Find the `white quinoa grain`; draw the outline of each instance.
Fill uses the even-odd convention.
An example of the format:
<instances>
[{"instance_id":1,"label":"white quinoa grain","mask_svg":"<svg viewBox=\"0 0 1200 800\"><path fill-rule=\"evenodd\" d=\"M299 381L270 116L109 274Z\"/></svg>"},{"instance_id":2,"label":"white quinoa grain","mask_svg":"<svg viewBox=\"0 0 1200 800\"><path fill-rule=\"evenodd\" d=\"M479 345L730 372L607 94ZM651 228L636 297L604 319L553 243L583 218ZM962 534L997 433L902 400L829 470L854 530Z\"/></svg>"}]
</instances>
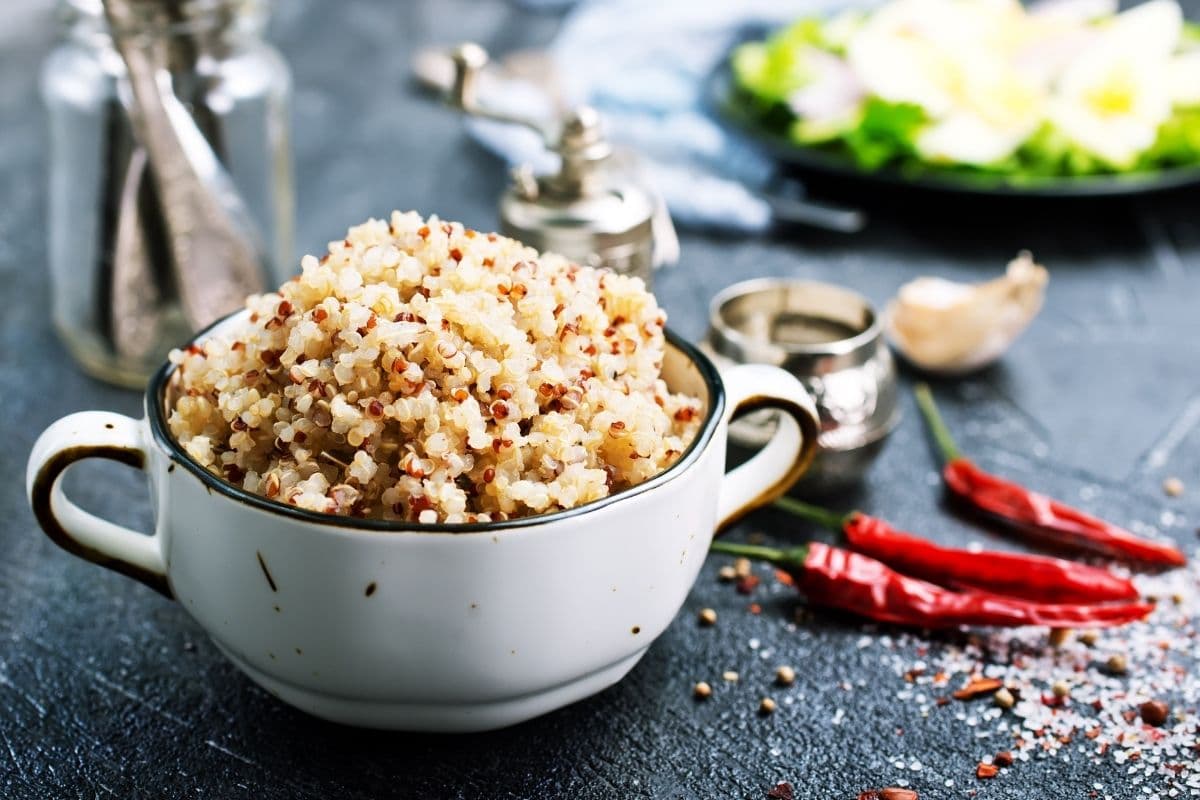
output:
<instances>
[{"instance_id":1,"label":"white quinoa grain","mask_svg":"<svg viewBox=\"0 0 1200 800\"><path fill-rule=\"evenodd\" d=\"M393 212L389 220L369 220L329 246L326 256L301 259L301 274L275 292L247 299L250 317L206 341L170 355L177 368L171 385L169 428L191 458L225 479L277 501L327 513L427 523L510 518L574 507L636 485L665 470L686 450L703 420L700 400L669 392L659 374L665 351L665 315L639 279L576 265L557 255L539 253L513 240L410 213ZM619 329L621 346L614 352L604 332Z\"/></svg>"}]
</instances>

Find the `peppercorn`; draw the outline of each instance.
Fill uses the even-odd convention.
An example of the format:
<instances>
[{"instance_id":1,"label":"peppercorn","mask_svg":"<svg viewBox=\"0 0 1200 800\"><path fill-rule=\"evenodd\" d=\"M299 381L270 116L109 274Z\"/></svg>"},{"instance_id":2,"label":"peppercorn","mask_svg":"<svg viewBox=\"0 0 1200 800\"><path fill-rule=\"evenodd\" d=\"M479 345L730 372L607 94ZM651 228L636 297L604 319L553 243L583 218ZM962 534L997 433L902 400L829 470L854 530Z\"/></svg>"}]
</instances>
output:
<instances>
[{"instance_id":1,"label":"peppercorn","mask_svg":"<svg viewBox=\"0 0 1200 800\"><path fill-rule=\"evenodd\" d=\"M1185 487L1181 479L1173 476L1165 479L1163 483L1163 490L1165 494L1171 497L1179 497L1184 493Z\"/></svg>"},{"instance_id":2,"label":"peppercorn","mask_svg":"<svg viewBox=\"0 0 1200 800\"><path fill-rule=\"evenodd\" d=\"M993 696L994 703L1001 708L1008 709L1012 708L1015 704L1015 698L1011 692L1004 686L997 690Z\"/></svg>"},{"instance_id":3,"label":"peppercorn","mask_svg":"<svg viewBox=\"0 0 1200 800\"><path fill-rule=\"evenodd\" d=\"M1070 686L1066 681L1058 680L1052 684L1051 690L1054 695L1059 698L1067 698L1070 694Z\"/></svg>"},{"instance_id":4,"label":"peppercorn","mask_svg":"<svg viewBox=\"0 0 1200 800\"><path fill-rule=\"evenodd\" d=\"M720 568L718 572L718 577L721 582L731 582L736 579L737 575L734 567L730 565L727 565Z\"/></svg>"},{"instance_id":5,"label":"peppercorn","mask_svg":"<svg viewBox=\"0 0 1200 800\"><path fill-rule=\"evenodd\" d=\"M710 608L704 608L699 612L698 619L700 624L704 626L713 626L717 621L717 614L715 610Z\"/></svg>"},{"instance_id":6,"label":"peppercorn","mask_svg":"<svg viewBox=\"0 0 1200 800\"><path fill-rule=\"evenodd\" d=\"M722 677L724 681L734 683L738 682L739 678L739 674L735 671L730 670L723 672Z\"/></svg>"},{"instance_id":7,"label":"peppercorn","mask_svg":"<svg viewBox=\"0 0 1200 800\"><path fill-rule=\"evenodd\" d=\"M1089 647L1095 645L1099 638L1099 632L1095 629L1088 629L1082 632L1081 632L1078 638L1080 642Z\"/></svg>"},{"instance_id":8,"label":"peppercorn","mask_svg":"<svg viewBox=\"0 0 1200 800\"><path fill-rule=\"evenodd\" d=\"M768 697L764 697L760 702L758 711L762 715L769 715L775 711L777 707L775 701Z\"/></svg>"},{"instance_id":9,"label":"peppercorn","mask_svg":"<svg viewBox=\"0 0 1200 800\"><path fill-rule=\"evenodd\" d=\"M1127 662L1125 656L1118 653L1110 656L1106 663L1106 668L1111 674L1118 675L1125 674L1127 670Z\"/></svg>"},{"instance_id":10,"label":"peppercorn","mask_svg":"<svg viewBox=\"0 0 1200 800\"><path fill-rule=\"evenodd\" d=\"M703 700L709 698L712 694L712 688L707 682L701 681L695 684L693 688L693 696L698 700Z\"/></svg>"},{"instance_id":11,"label":"peppercorn","mask_svg":"<svg viewBox=\"0 0 1200 800\"><path fill-rule=\"evenodd\" d=\"M1055 628L1050 631L1049 638L1049 642L1051 646L1057 648L1061 647L1069 641L1071 636L1071 629L1067 628Z\"/></svg>"},{"instance_id":12,"label":"peppercorn","mask_svg":"<svg viewBox=\"0 0 1200 800\"><path fill-rule=\"evenodd\" d=\"M1153 700L1142 703L1139 707L1139 713L1143 722L1151 726L1159 727L1165 724L1169 717L1169 707L1162 701Z\"/></svg>"},{"instance_id":13,"label":"peppercorn","mask_svg":"<svg viewBox=\"0 0 1200 800\"><path fill-rule=\"evenodd\" d=\"M751 574L752 564L748 558L740 557L734 561L734 569L735 577L740 578L745 578Z\"/></svg>"},{"instance_id":14,"label":"peppercorn","mask_svg":"<svg viewBox=\"0 0 1200 800\"><path fill-rule=\"evenodd\" d=\"M786 665L782 665L776 670L775 677L776 683L782 686L789 686L794 683L796 676L794 669Z\"/></svg>"}]
</instances>

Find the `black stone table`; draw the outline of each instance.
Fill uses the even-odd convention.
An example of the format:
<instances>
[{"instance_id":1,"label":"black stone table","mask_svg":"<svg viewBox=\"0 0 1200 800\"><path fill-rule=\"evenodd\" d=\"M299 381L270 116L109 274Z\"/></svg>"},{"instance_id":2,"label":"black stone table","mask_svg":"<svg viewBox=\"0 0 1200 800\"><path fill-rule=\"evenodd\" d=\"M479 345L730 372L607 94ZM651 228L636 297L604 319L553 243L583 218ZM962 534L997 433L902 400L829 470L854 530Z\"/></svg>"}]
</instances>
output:
<instances>
[{"instance_id":1,"label":"black stone table","mask_svg":"<svg viewBox=\"0 0 1200 800\"><path fill-rule=\"evenodd\" d=\"M82 376L50 331L44 234L45 125L37 109L36 70L54 35L48 0L8 0L0 14L0 397L0 795L6 798L372 798L376 797L601 798L760 798L779 781L790 781L802 798L855 798L860 790L905 781L925 798L1063 798L1168 796L1165 777L1139 778L1112 758L1093 764L1081 738L1053 758L1034 758L989 781L976 781L975 763L1003 745L978 738L951 703L920 715L880 636L908 660L962 643L907 637L823 613L795 626L793 594L777 585L748 599L716 581L717 559L706 566L678 619L625 680L594 698L506 731L470 736L421 736L359 731L319 722L281 704L234 671L181 608L133 582L64 554L37 530L23 496L24 462L37 433L60 415L92 407L139 415L140 398ZM800 230L760 240L684 233L682 264L658 275L658 293L677 331L699 338L709 297L735 278L774 274L846 283L882 304L902 282L925 272L966 280L994 276L1020 248L1030 248L1053 272L1045 311L1002 364L961 382L937 387L951 425L984 463L1091 507L1125 525L1152 525L1193 552L1200 504L1200 195L1187 193L1089 206L940 204L918 197L874 205L872 226L863 235L843 237ZM497 51L549 42L558 21L495 2L280 2L272 33L296 71L297 249L313 253L351 223L398 208L417 208L490 230L505 170L464 136L458 119L407 88L407 60L419 44L474 38ZM905 420L861 490L831 502L878 512L900 525L946 541L1012 545L940 509L932 457L910 402ZM83 504L127 525L147 526L151 517L141 476L120 466L87 465L71 484ZM772 542L800 541L805 529L766 511L730 533L735 539L760 531ZM790 690L770 687L775 664L795 665L800 677ZM1189 491L1169 499L1160 487L1167 476L1180 476ZM713 683L717 693L704 704L690 699L699 678ZM770 692L781 704L775 715L757 716L758 698ZM707 606L721 615L714 629L698 627L695 614ZM1185 673L1178 689L1195 698L1194 673ZM721 681L724 669L741 673L737 685Z\"/></svg>"}]
</instances>

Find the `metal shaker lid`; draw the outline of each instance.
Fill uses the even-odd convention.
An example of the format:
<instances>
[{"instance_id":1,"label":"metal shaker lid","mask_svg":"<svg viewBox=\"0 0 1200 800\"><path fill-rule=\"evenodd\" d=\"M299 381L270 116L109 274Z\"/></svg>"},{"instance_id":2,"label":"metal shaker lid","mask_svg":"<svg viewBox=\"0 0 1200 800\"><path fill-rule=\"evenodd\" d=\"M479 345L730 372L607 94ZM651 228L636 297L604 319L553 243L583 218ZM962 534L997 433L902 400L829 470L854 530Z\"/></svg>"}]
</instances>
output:
<instances>
[{"instance_id":1,"label":"metal shaker lid","mask_svg":"<svg viewBox=\"0 0 1200 800\"><path fill-rule=\"evenodd\" d=\"M504 227L529 243L557 249L577 258L584 252L598 252L626 242L651 242L651 221L656 212L656 199L626 170L616 169L611 160L613 149L604 132L600 114L590 106L577 106L560 120L549 122L493 111L476 99L477 78L489 59L485 51L475 44L463 44L454 51L455 78L449 102L469 114L519 124L532 129L540 135L547 149L560 157L558 172L538 176L525 166L514 171L513 183L501 199L500 213Z\"/></svg>"}]
</instances>

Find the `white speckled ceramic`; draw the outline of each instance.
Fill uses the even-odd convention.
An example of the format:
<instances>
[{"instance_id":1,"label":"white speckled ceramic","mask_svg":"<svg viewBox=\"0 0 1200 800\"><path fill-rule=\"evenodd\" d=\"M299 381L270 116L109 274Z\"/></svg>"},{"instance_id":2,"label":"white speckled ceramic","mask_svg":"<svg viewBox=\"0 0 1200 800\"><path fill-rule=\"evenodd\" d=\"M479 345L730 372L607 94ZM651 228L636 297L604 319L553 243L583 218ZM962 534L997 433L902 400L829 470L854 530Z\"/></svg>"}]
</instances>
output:
<instances>
[{"instance_id":1,"label":"white speckled ceramic","mask_svg":"<svg viewBox=\"0 0 1200 800\"><path fill-rule=\"evenodd\" d=\"M808 466L816 444L817 416L801 383L777 367L739 366L720 376L704 356L670 333L664 376L670 388L704 397L708 414L694 444L670 470L633 489L573 510L485 525L409 526L320 515L250 495L221 481L190 460L167 434L162 406L172 370L165 366L148 387L144 420L98 411L76 413L51 425L36 442L27 467L27 493L40 523L52 540L70 552L143 581L181 603L232 661L257 683L290 704L329 720L368 727L432 731L476 731L510 725L574 702L611 685L627 673L675 616L701 567L714 530L782 493ZM158 520L152 535L143 535L95 517L74 505L62 492L59 478L72 463L87 457L112 458L146 471ZM727 422L735 412L766 406L789 412L775 437L754 459L725 474Z\"/></svg>"}]
</instances>

